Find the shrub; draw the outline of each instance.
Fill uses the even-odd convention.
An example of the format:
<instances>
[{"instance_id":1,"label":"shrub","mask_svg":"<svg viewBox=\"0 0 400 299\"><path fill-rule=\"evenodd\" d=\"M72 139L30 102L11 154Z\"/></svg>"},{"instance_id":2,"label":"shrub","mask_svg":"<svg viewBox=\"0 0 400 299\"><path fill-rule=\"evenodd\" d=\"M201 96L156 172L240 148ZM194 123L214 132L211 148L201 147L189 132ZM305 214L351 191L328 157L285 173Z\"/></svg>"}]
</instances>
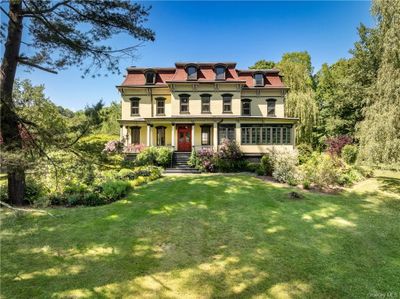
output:
<instances>
[{"instance_id":1,"label":"shrub","mask_svg":"<svg viewBox=\"0 0 400 299\"><path fill-rule=\"evenodd\" d=\"M30 204L34 204L36 202L40 201L42 197L43 197L49 192L46 188L39 180L27 179L26 182L24 194L24 199L28 201Z\"/></svg>"},{"instance_id":2,"label":"shrub","mask_svg":"<svg viewBox=\"0 0 400 299\"><path fill-rule=\"evenodd\" d=\"M248 162L245 167L247 171L252 172L257 172L257 169L260 168L260 163Z\"/></svg>"},{"instance_id":3,"label":"shrub","mask_svg":"<svg viewBox=\"0 0 400 299\"><path fill-rule=\"evenodd\" d=\"M219 147L218 157L221 159L229 160L233 161L242 159L243 155L239 146L235 141L227 140L229 139L224 139L221 144L220 149Z\"/></svg>"},{"instance_id":4,"label":"shrub","mask_svg":"<svg viewBox=\"0 0 400 299\"><path fill-rule=\"evenodd\" d=\"M297 153L291 152L282 151L280 152L273 152L271 156L271 160L273 161L273 169L272 176L278 181L287 183L291 185L297 185L299 178L299 173L297 169L298 160Z\"/></svg>"},{"instance_id":5,"label":"shrub","mask_svg":"<svg viewBox=\"0 0 400 299\"><path fill-rule=\"evenodd\" d=\"M197 168L200 162L196 151L193 149L191 152L191 154L188 161L188 164L190 167Z\"/></svg>"},{"instance_id":6,"label":"shrub","mask_svg":"<svg viewBox=\"0 0 400 299\"><path fill-rule=\"evenodd\" d=\"M346 135L341 135L343 136L332 137L327 139L326 142L327 148L327 152L332 155L340 156L342 150L345 145L350 144L352 143L352 139L351 137Z\"/></svg>"},{"instance_id":7,"label":"shrub","mask_svg":"<svg viewBox=\"0 0 400 299\"><path fill-rule=\"evenodd\" d=\"M93 134L88 136L87 136L80 139L77 144L77 148L82 151L86 152L88 154L96 156L101 157L104 152L105 146L105 144L107 144L110 142L115 142L114 139L118 137L114 135L102 134Z\"/></svg>"},{"instance_id":8,"label":"shrub","mask_svg":"<svg viewBox=\"0 0 400 299\"><path fill-rule=\"evenodd\" d=\"M203 148L198 151L197 154L196 162L197 164L196 168L197 168L202 171L213 172L216 170L216 156L214 152L211 148Z\"/></svg>"},{"instance_id":9,"label":"shrub","mask_svg":"<svg viewBox=\"0 0 400 299\"><path fill-rule=\"evenodd\" d=\"M117 140L111 140L113 141L109 141L104 145L103 152L110 154L115 153L120 153L123 151L124 145L121 141Z\"/></svg>"},{"instance_id":10,"label":"shrub","mask_svg":"<svg viewBox=\"0 0 400 299\"><path fill-rule=\"evenodd\" d=\"M215 163L219 171L226 172L245 170L247 162L243 159L243 154L238 144L234 141L228 140L229 139L224 139L219 149L219 151L215 158Z\"/></svg>"},{"instance_id":11,"label":"shrub","mask_svg":"<svg viewBox=\"0 0 400 299\"><path fill-rule=\"evenodd\" d=\"M136 157L135 164L139 166L152 165L156 165L160 166L165 167L169 166L171 163L172 155L172 151L170 148L166 147L148 147L140 152Z\"/></svg>"},{"instance_id":12,"label":"shrub","mask_svg":"<svg viewBox=\"0 0 400 299\"><path fill-rule=\"evenodd\" d=\"M104 196L104 197L110 201L114 201L119 199L126 195L130 189L131 188L131 184L129 182L120 180L110 180L100 185L101 191L101 192Z\"/></svg>"},{"instance_id":13,"label":"shrub","mask_svg":"<svg viewBox=\"0 0 400 299\"><path fill-rule=\"evenodd\" d=\"M164 167L167 167L171 165L172 157L172 151L170 148L166 147L158 147L160 148L156 148L156 165Z\"/></svg>"},{"instance_id":14,"label":"shrub","mask_svg":"<svg viewBox=\"0 0 400 299\"><path fill-rule=\"evenodd\" d=\"M302 166L303 174L304 178L317 186L317 187L324 188L336 185L338 184L339 177L340 173L339 169L340 165L338 158L332 156L324 153L313 153L309 160L304 164Z\"/></svg>"},{"instance_id":15,"label":"shrub","mask_svg":"<svg viewBox=\"0 0 400 299\"><path fill-rule=\"evenodd\" d=\"M358 150L357 146L349 144L348 144L344 146L342 150L341 155L344 161L349 164L354 164L357 158Z\"/></svg>"},{"instance_id":16,"label":"shrub","mask_svg":"<svg viewBox=\"0 0 400 299\"><path fill-rule=\"evenodd\" d=\"M303 143L296 146L297 152L298 150L298 155L299 163L302 164L306 162L311 156L313 151L312 147L308 144Z\"/></svg>"},{"instance_id":17,"label":"shrub","mask_svg":"<svg viewBox=\"0 0 400 299\"><path fill-rule=\"evenodd\" d=\"M260 168L260 173L262 173L262 175L266 175L271 176L273 172L273 161L270 154L267 153L266 155L265 153L261 159L260 164L259 170Z\"/></svg>"}]
</instances>

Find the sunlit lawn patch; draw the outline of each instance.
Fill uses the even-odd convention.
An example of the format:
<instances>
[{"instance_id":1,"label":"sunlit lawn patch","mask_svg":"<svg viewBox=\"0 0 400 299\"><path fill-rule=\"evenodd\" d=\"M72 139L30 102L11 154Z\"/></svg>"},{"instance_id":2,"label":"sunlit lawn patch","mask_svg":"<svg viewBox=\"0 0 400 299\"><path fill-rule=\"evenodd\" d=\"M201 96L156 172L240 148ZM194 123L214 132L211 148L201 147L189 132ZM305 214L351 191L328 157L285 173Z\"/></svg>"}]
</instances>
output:
<instances>
[{"instance_id":1,"label":"sunlit lawn patch","mask_svg":"<svg viewBox=\"0 0 400 299\"><path fill-rule=\"evenodd\" d=\"M372 294L386 294L400 291L400 203L400 195L395 183L400 178L386 174L385 179L373 179L339 195L326 195L302 191L303 198L292 201L287 194L295 189L277 186L246 175L224 176L211 175L167 177L138 188L126 199L107 206L53 210L52 214L64 216L55 218L44 214L17 217L9 212L3 213L1 249L1 298L84 298L88 297L131 298L142 297L191 298L232 297L287 298L303 297L318 298L364 298Z\"/></svg>"}]
</instances>

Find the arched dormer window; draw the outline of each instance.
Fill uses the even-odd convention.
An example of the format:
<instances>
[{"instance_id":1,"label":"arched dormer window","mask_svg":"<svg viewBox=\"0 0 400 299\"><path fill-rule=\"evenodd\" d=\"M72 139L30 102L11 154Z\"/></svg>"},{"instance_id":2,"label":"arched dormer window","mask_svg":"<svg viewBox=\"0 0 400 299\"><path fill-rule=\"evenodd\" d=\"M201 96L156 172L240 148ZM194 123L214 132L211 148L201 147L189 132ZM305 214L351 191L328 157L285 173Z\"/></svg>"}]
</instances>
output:
<instances>
[{"instance_id":1,"label":"arched dormer window","mask_svg":"<svg viewBox=\"0 0 400 299\"><path fill-rule=\"evenodd\" d=\"M154 71L150 70L148 71L146 71L145 74L146 84L148 85L155 84L156 82L156 73Z\"/></svg>"},{"instance_id":2,"label":"arched dormer window","mask_svg":"<svg viewBox=\"0 0 400 299\"><path fill-rule=\"evenodd\" d=\"M197 67L193 65L190 65L186 67L187 77L188 80L197 80L198 78L198 71Z\"/></svg>"},{"instance_id":3,"label":"arched dormer window","mask_svg":"<svg viewBox=\"0 0 400 299\"><path fill-rule=\"evenodd\" d=\"M254 76L254 86L264 86L264 74L262 73L255 73Z\"/></svg>"},{"instance_id":4,"label":"arched dormer window","mask_svg":"<svg viewBox=\"0 0 400 299\"><path fill-rule=\"evenodd\" d=\"M251 99L243 99L242 102L242 115L249 116L251 115Z\"/></svg>"},{"instance_id":5,"label":"arched dormer window","mask_svg":"<svg viewBox=\"0 0 400 299\"><path fill-rule=\"evenodd\" d=\"M265 100L267 101L267 116L274 117L276 116L275 105L276 107L276 99L269 99Z\"/></svg>"},{"instance_id":6,"label":"arched dormer window","mask_svg":"<svg viewBox=\"0 0 400 299\"><path fill-rule=\"evenodd\" d=\"M226 67L222 65L217 65L214 70L215 70L216 80L225 80L226 78Z\"/></svg>"}]
</instances>

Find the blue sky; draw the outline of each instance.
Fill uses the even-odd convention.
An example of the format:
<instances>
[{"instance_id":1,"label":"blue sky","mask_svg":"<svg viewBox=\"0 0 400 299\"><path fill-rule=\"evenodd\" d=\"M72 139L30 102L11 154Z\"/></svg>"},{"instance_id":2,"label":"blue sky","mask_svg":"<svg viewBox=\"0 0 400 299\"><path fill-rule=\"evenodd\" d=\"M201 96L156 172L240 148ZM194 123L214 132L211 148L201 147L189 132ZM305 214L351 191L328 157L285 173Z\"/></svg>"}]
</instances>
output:
<instances>
[{"instance_id":1,"label":"blue sky","mask_svg":"<svg viewBox=\"0 0 400 299\"><path fill-rule=\"evenodd\" d=\"M147 43L139 49L136 61L124 60L120 63L122 71L129 65L144 66L172 66L177 61L236 61L239 68L247 68L259 59L264 59L278 61L285 52L306 50L311 54L314 70L317 71L323 62L332 63L340 58L349 57L348 51L357 39L357 27L361 22L372 27L375 21L370 14L370 2L365 1L353 2L312 2L144 2L145 5L153 5L147 25L156 32L156 41ZM122 75L118 75L94 79L90 78L81 79L79 70L71 68L56 75L36 70L28 73L18 69L17 77L31 79L34 84L45 84L47 96L55 103L74 110L81 109L87 104L92 104L101 99L107 104L114 100L119 102L119 94L114 87L123 81ZM111 41L118 49L138 42L126 36L120 36Z\"/></svg>"}]
</instances>

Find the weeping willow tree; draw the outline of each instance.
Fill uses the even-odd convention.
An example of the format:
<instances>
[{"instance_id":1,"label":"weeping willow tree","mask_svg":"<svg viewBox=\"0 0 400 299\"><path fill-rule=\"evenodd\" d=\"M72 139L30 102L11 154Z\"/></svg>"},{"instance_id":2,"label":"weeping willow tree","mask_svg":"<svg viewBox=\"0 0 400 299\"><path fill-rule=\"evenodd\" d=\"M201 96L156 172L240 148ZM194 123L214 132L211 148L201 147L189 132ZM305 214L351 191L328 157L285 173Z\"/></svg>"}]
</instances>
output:
<instances>
[{"instance_id":1,"label":"weeping willow tree","mask_svg":"<svg viewBox=\"0 0 400 299\"><path fill-rule=\"evenodd\" d=\"M381 59L378 71L377 79L371 90L370 102L365 111L365 119L359 126L360 153L359 158L365 161L375 163L400 163L400 33L400 0L376 0L373 4L373 12L377 18L381 49Z\"/></svg>"},{"instance_id":2,"label":"weeping willow tree","mask_svg":"<svg viewBox=\"0 0 400 299\"><path fill-rule=\"evenodd\" d=\"M290 117L295 117L299 118L299 123L296 128L296 143L305 143L312 144L313 140L313 131L317 118L318 107L315 100L315 96L313 88L311 57L307 52L292 52L290 53L286 53L282 56L282 60L277 65L283 76L284 83L290 88L288 95L286 99L285 108L286 115Z\"/></svg>"}]
</instances>

